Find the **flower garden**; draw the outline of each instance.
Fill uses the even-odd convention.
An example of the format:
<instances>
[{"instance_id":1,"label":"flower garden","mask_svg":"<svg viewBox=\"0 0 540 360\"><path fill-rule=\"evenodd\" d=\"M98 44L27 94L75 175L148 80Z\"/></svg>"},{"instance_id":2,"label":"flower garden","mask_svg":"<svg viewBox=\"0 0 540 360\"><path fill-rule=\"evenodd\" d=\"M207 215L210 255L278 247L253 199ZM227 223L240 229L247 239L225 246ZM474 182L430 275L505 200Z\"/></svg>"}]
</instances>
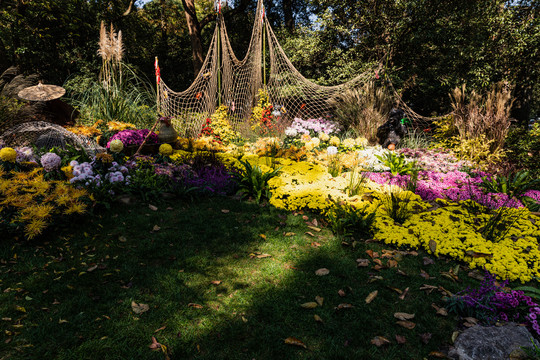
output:
<instances>
[{"instance_id":1,"label":"flower garden","mask_svg":"<svg viewBox=\"0 0 540 360\"><path fill-rule=\"evenodd\" d=\"M144 203L176 202L228 198L270 208L289 216L319 219L309 223L307 236L314 237L324 227L337 247L360 243L377 244L388 254L407 254L421 252L436 262L456 264L458 270L446 272L446 276L463 295L454 297L447 293L445 307L463 315L463 308L486 322L515 320L527 326L535 336L540 336L537 318L540 314L539 293L534 291L540 277L540 182L535 169L526 169L505 175L496 171L489 157L462 156L464 152L440 141L448 130L441 121L428 147L416 147L405 139L397 150L384 149L361 136L351 136L336 122L326 119L296 119L287 126L281 126L269 111L254 112L255 123L250 141L232 128L228 121L227 107L221 106L204 124L197 138L179 137L170 143L162 143L158 133L119 121L96 121L91 125L80 125L68 128L72 133L94 139L106 149L92 156L83 150L70 147L49 149L0 145L0 229L11 241L38 244L69 222L108 214L119 199L132 199ZM460 288L457 274L460 266L474 273L487 273L486 285L477 292ZM396 267L389 262L384 265L374 256L375 272ZM536 125L527 135L540 145L540 128ZM302 348L307 346L301 341L287 339L285 343ZM169 357L166 346L159 344L153 347ZM17 339L16 331L10 331L7 339ZM252 253L251 257L266 257L264 253ZM513 291L508 285L508 281L518 289ZM138 153L144 143L144 155Z\"/></svg>"}]
</instances>

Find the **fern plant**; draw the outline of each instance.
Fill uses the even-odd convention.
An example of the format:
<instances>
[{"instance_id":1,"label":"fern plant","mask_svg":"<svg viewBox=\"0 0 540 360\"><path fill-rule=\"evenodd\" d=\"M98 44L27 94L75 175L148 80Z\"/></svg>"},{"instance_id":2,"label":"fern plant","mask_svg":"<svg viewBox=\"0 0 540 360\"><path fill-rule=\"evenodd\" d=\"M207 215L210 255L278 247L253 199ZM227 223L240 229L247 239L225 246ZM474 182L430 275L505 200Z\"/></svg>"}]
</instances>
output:
<instances>
[{"instance_id":1,"label":"fern plant","mask_svg":"<svg viewBox=\"0 0 540 360\"><path fill-rule=\"evenodd\" d=\"M244 197L249 196L253 197L258 204L265 199L269 199L271 196L268 183L270 179L279 175L280 173L281 167L265 173L259 165L252 165L247 161L239 160L243 167L239 169L234 175L238 183L240 189L239 191Z\"/></svg>"}]
</instances>

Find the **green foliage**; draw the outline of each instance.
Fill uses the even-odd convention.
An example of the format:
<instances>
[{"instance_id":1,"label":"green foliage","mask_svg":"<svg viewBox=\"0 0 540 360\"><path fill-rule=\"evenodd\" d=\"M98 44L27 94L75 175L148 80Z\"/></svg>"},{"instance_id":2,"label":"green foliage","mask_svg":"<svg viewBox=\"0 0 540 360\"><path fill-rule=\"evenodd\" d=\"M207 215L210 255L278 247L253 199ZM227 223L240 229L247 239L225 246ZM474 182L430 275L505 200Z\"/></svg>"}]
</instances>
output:
<instances>
[{"instance_id":1,"label":"green foliage","mask_svg":"<svg viewBox=\"0 0 540 360\"><path fill-rule=\"evenodd\" d=\"M393 106L395 100L388 88L381 84L373 81L369 81L362 88L349 90L339 94L334 98L330 100L330 104L335 108L335 116L334 120L346 131L352 130L356 136L365 137L372 144L377 143L377 130L387 119L389 113Z\"/></svg>"},{"instance_id":2,"label":"green foliage","mask_svg":"<svg viewBox=\"0 0 540 360\"><path fill-rule=\"evenodd\" d=\"M253 166L248 161L238 160L243 165L243 169L239 169L235 176L238 182L240 188L239 192L244 194L244 196L252 196L255 200L258 203L271 197L271 195L268 184L268 181L279 175L281 168L274 169L271 171L265 172L257 165Z\"/></svg>"},{"instance_id":3,"label":"green foliage","mask_svg":"<svg viewBox=\"0 0 540 360\"><path fill-rule=\"evenodd\" d=\"M529 171L519 171L514 174L510 174L509 176L503 176L495 175L490 178L486 176L482 178L482 182L478 185L487 193L504 193L512 197L521 197L526 192L533 189L538 189L540 185L540 179L536 178L532 178Z\"/></svg>"},{"instance_id":4,"label":"green foliage","mask_svg":"<svg viewBox=\"0 0 540 360\"><path fill-rule=\"evenodd\" d=\"M500 164L506 156L504 149L499 148L493 152L491 149L493 140L488 140L483 134L475 138L467 139L459 141L458 137L456 139L457 145L452 150L458 159L470 161L478 167L478 168L484 170L493 165Z\"/></svg>"},{"instance_id":5,"label":"green foliage","mask_svg":"<svg viewBox=\"0 0 540 360\"><path fill-rule=\"evenodd\" d=\"M414 194L408 191L396 190L398 191L392 191L388 194L384 194L381 200L385 211L388 216L393 219L396 223L403 224L412 214L412 210L409 205L411 196Z\"/></svg>"},{"instance_id":6,"label":"green foliage","mask_svg":"<svg viewBox=\"0 0 540 360\"><path fill-rule=\"evenodd\" d=\"M447 149L452 149L459 144L459 132L454 122L454 114L450 114L439 118L433 122L434 126L433 136L434 142L432 146L434 148L441 147Z\"/></svg>"},{"instance_id":7,"label":"green foliage","mask_svg":"<svg viewBox=\"0 0 540 360\"><path fill-rule=\"evenodd\" d=\"M526 216L526 209L521 208L517 209L503 206L494 210L484 226L477 231L487 240L494 242L504 239L515 223Z\"/></svg>"},{"instance_id":8,"label":"green foliage","mask_svg":"<svg viewBox=\"0 0 540 360\"><path fill-rule=\"evenodd\" d=\"M429 136L419 130L409 129L407 134L402 138L399 144L399 148L420 149L425 149L429 148L431 144L431 140Z\"/></svg>"},{"instance_id":9,"label":"green foliage","mask_svg":"<svg viewBox=\"0 0 540 360\"><path fill-rule=\"evenodd\" d=\"M520 286L513 288L513 290L518 291L523 291L525 296L529 296L530 297L538 303L540 302L540 289L530 286Z\"/></svg>"},{"instance_id":10,"label":"green foliage","mask_svg":"<svg viewBox=\"0 0 540 360\"><path fill-rule=\"evenodd\" d=\"M81 116L80 122L86 125L91 125L98 119L107 121L119 121L131 123L139 128L146 128L151 127L154 122L156 117L155 100L155 93L149 81L138 76L133 68L123 63L122 76L115 74L107 86L105 83L94 80L88 80L88 85L82 93L71 93L71 101L74 106L79 109ZM66 87L71 88L71 84L81 80L77 78L72 82L68 82Z\"/></svg>"},{"instance_id":11,"label":"green foliage","mask_svg":"<svg viewBox=\"0 0 540 360\"><path fill-rule=\"evenodd\" d=\"M404 175L409 174L415 171L416 166L416 162L406 162L404 154L397 154L394 152L387 151L382 155L375 155L380 162L385 166L389 167L391 174L395 176L399 174Z\"/></svg>"},{"instance_id":12,"label":"green foliage","mask_svg":"<svg viewBox=\"0 0 540 360\"><path fill-rule=\"evenodd\" d=\"M329 198L333 205L326 216L329 224L333 232L338 235L345 237L356 236L360 238L368 238L371 234L371 228L375 219L376 211L368 212L366 208L370 207L367 205L362 208L358 208L352 204L344 202L340 202Z\"/></svg>"},{"instance_id":13,"label":"green foliage","mask_svg":"<svg viewBox=\"0 0 540 360\"><path fill-rule=\"evenodd\" d=\"M153 200L161 198L162 193L169 189L167 177L158 175L152 166L148 166L146 167L139 167L132 173L129 187L127 192L140 197L145 202L151 199Z\"/></svg>"},{"instance_id":14,"label":"green foliage","mask_svg":"<svg viewBox=\"0 0 540 360\"><path fill-rule=\"evenodd\" d=\"M345 189L346 193L350 197L358 195L364 191L368 177L361 171L356 170L358 169L353 168L350 173L349 183Z\"/></svg>"},{"instance_id":15,"label":"green foliage","mask_svg":"<svg viewBox=\"0 0 540 360\"><path fill-rule=\"evenodd\" d=\"M540 122L536 122L530 130L523 127L511 129L506 139L505 148L508 154L508 159L511 163L511 164L519 169L528 169L534 177L540 177L540 163L538 160L540 157Z\"/></svg>"},{"instance_id":16,"label":"green foliage","mask_svg":"<svg viewBox=\"0 0 540 360\"><path fill-rule=\"evenodd\" d=\"M13 98L8 98L4 96L0 96L0 130L5 128L9 126L10 121L15 119L23 105L23 103Z\"/></svg>"},{"instance_id":17,"label":"green foliage","mask_svg":"<svg viewBox=\"0 0 540 360\"><path fill-rule=\"evenodd\" d=\"M329 156L329 159L327 168L328 172L332 177L336 177L340 175L341 174L343 170L343 166L340 159L339 154L337 154Z\"/></svg>"}]
</instances>

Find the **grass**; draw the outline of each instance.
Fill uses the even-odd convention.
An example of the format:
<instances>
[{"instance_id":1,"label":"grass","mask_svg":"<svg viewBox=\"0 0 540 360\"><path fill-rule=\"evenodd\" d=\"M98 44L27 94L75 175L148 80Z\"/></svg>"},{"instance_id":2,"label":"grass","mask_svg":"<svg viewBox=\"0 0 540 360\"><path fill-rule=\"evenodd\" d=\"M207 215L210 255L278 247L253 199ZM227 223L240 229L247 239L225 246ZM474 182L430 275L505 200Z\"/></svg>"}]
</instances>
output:
<instances>
[{"instance_id":1,"label":"grass","mask_svg":"<svg viewBox=\"0 0 540 360\"><path fill-rule=\"evenodd\" d=\"M467 286L477 286L479 282L466 276L463 265L459 284L441 275L457 264L443 259L423 266L425 253L396 255L397 267L377 269L365 250L381 253L389 247L376 243L362 241L343 243L320 224L321 219L311 214L287 213L271 208L225 198L209 198L190 202L180 201L158 204L158 211L153 211L146 204L113 206L108 212L87 217L76 223L66 224L38 241L28 243L5 238L0 244L0 311L3 330L0 341L0 359L165 359L165 354L149 350L152 336L167 347L172 359L426 359L431 351L443 351L450 345L452 332L457 328L457 318L437 315L431 304L443 306L442 293L436 290L427 293L419 288L426 284L443 287L451 292L463 290ZM396 324L394 312L414 313L415 329L409 330ZM316 295L324 298L323 306L305 310L300 304L315 301ZM149 310L141 314L133 313L131 302L149 304ZM369 342L376 336L385 336L391 344L379 348ZM307 348L284 344L289 336L301 340ZM357 267L357 258L370 258L370 267ZM318 218L320 233L306 225ZM327 276L314 275L320 267L331 270ZM365 298L376 289L379 294L367 305ZM420 334L432 333L429 343L422 342ZM405 336L407 343L397 344L395 335ZM337 309L340 304L352 304L352 309ZM408 290L403 301L395 289L402 291ZM431 279L421 276L421 270L430 273ZM314 321L314 315L320 316L322 323ZM388 259L380 258L383 264L388 264Z\"/></svg>"}]
</instances>

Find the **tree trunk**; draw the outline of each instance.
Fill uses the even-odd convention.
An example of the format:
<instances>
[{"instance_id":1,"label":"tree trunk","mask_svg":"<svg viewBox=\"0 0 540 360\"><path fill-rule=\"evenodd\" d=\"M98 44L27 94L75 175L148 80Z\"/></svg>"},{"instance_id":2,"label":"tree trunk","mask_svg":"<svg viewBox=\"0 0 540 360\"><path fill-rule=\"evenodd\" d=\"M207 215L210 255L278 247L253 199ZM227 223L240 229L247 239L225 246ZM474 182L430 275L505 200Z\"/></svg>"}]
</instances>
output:
<instances>
[{"instance_id":1,"label":"tree trunk","mask_svg":"<svg viewBox=\"0 0 540 360\"><path fill-rule=\"evenodd\" d=\"M182 0L186 17L189 32L192 46L193 65L195 78L196 78L202 66L204 59L202 41L200 24L197 18L194 0Z\"/></svg>"}]
</instances>

